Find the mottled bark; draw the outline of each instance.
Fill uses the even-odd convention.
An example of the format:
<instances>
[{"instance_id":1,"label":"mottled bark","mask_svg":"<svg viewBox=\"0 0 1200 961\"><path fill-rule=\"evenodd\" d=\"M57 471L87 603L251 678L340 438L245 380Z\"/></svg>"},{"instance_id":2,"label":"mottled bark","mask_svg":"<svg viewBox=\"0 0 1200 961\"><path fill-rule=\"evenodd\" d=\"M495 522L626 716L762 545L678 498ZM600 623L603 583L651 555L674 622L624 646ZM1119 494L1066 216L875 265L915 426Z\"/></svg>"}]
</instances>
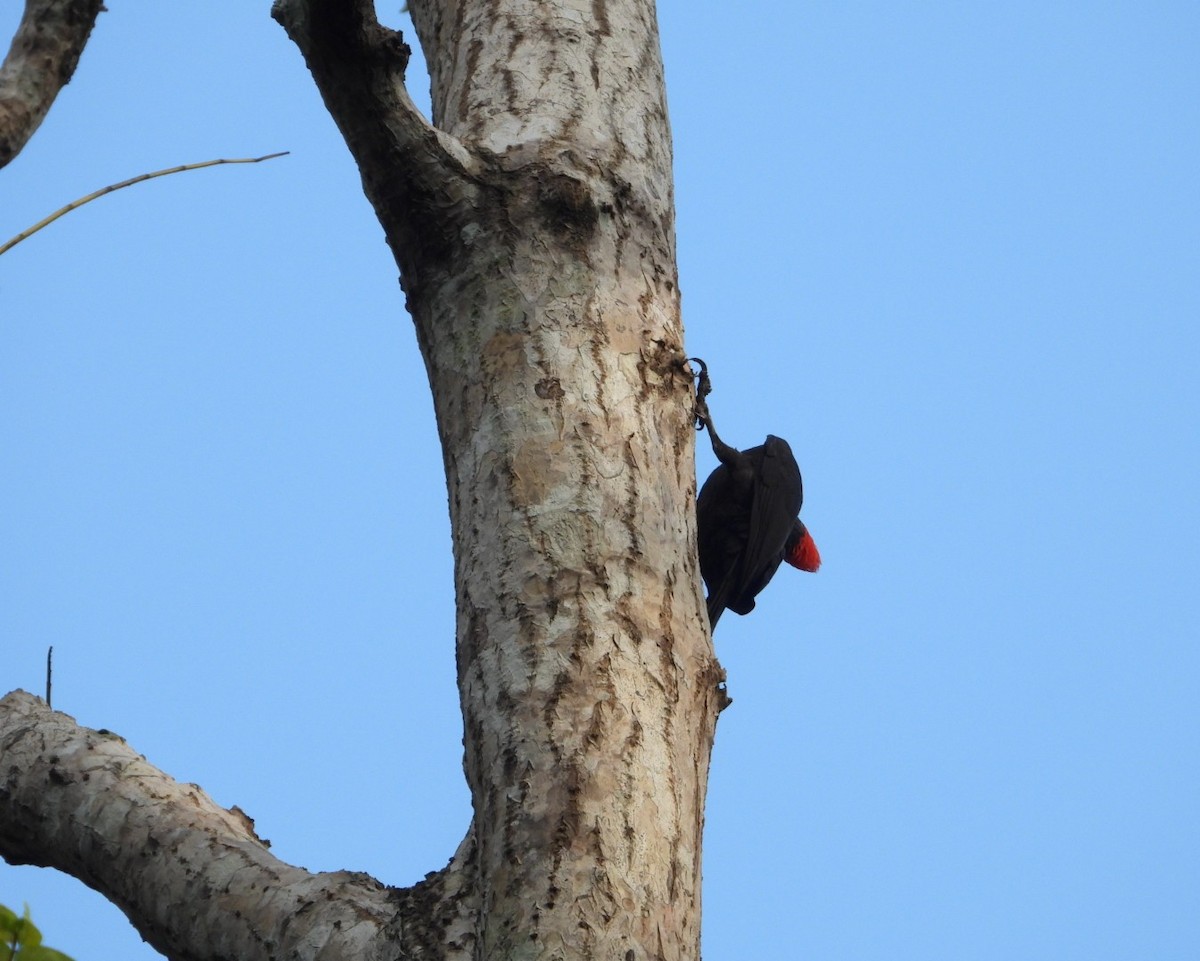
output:
<instances>
[{"instance_id":1,"label":"mottled bark","mask_svg":"<svg viewBox=\"0 0 1200 961\"><path fill-rule=\"evenodd\" d=\"M431 71L435 128L425 125L396 81L406 59L395 36L375 25L366 9L280 0L275 11L301 49L360 166L365 186L392 243L429 372L446 464L456 562L459 679L478 846L480 957L697 957L700 832L718 674L701 616L692 533L693 453L674 257L670 146L653 3L413 2L411 8ZM390 60L390 74L370 83L370 65Z\"/></svg>"},{"instance_id":2,"label":"mottled bark","mask_svg":"<svg viewBox=\"0 0 1200 961\"><path fill-rule=\"evenodd\" d=\"M367 904L362 921L388 933L394 957L634 961L698 959L703 808L713 731L722 696L696 569L691 381L684 364L674 244L670 143L653 0L411 0L410 6L431 71L435 123L418 114L403 85L409 51L399 34L379 25L367 0L277 0L273 13L299 47L356 161L396 260L429 375L445 462L455 558L458 674L474 820L452 864L415 889L384 895L359 880L331 896ZM187 940L165 939L178 957L208 957ZM331 944L321 957L376 957L375 945L352 955ZM168 820L180 801L156 799ZM255 922L259 935L279 918Z\"/></svg>"},{"instance_id":3,"label":"mottled bark","mask_svg":"<svg viewBox=\"0 0 1200 961\"><path fill-rule=\"evenodd\" d=\"M449 909L430 910L438 904L470 904L437 873L413 890L388 889L365 875L343 872L314 874L276 860L243 811L222 809L196 784L180 784L155 768L112 732L86 729L30 694L18 690L0 699L0 852L8 863L53 867L77 877L122 909L149 943L170 958L191 961L230 959L387 959L455 956L442 947L456 936L455 919ZM435 942L436 954L422 954L421 944ZM471 855L469 847L459 855L465 862Z\"/></svg>"},{"instance_id":4,"label":"mottled bark","mask_svg":"<svg viewBox=\"0 0 1200 961\"><path fill-rule=\"evenodd\" d=\"M103 7L102 0L26 0L25 12L0 71L0 167L4 166L18 154L41 123L62 87L70 81L95 22Z\"/></svg>"}]
</instances>

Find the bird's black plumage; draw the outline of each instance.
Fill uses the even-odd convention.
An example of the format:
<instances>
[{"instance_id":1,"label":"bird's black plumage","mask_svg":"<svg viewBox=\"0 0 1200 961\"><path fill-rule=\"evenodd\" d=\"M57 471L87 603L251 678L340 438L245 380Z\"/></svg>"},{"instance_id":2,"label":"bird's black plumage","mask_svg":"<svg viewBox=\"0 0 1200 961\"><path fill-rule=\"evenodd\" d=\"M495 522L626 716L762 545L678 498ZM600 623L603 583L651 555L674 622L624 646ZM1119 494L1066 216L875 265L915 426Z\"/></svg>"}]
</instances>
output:
<instances>
[{"instance_id":1,"label":"bird's black plumage","mask_svg":"<svg viewBox=\"0 0 1200 961\"><path fill-rule=\"evenodd\" d=\"M713 628L726 607L738 614L747 614L754 609L754 599L775 574L788 551L806 531L796 516L804 500L804 485L791 448L784 439L770 434L762 445L740 451L723 442L712 429L712 421L705 418L714 452L722 464L708 476L696 500L696 522L700 553L700 571L708 588L708 621Z\"/></svg>"}]
</instances>

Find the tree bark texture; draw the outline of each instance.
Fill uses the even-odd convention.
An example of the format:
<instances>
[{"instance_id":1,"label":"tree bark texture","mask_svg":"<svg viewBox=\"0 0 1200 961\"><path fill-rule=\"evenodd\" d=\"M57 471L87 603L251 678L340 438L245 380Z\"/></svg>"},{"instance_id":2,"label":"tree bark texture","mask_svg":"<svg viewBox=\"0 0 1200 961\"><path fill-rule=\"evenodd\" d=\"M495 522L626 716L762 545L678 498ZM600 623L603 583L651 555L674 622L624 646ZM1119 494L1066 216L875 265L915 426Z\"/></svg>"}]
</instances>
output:
<instances>
[{"instance_id":1,"label":"tree bark texture","mask_svg":"<svg viewBox=\"0 0 1200 961\"><path fill-rule=\"evenodd\" d=\"M102 0L26 0L25 11L0 71L0 167L7 165L22 149L41 123L62 87L70 81L99 13L103 10Z\"/></svg>"},{"instance_id":2,"label":"tree bark texture","mask_svg":"<svg viewBox=\"0 0 1200 961\"><path fill-rule=\"evenodd\" d=\"M24 694L0 716L0 739L16 737L29 761L0 760L0 843L4 857L60 865L106 893L174 957L377 957L663 961L698 958L703 808L712 738L722 699L695 559L692 381L685 367L675 261L670 139L653 0L411 0L410 8L432 75L433 123L418 114L403 84L409 51L400 35L378 24L366 0L277 0L273 13L297 44L355 159L398 265L432 388L446 471L455 561L458 675L474 821L450 865L413 889L388 891L359 876L308 875L274 861L241 820L154 771L143 834L106 836L105 843L130 858L173 822L215 861L185 868L160 840L150 856L163 870L155 885L126 892L106 879L103 867L71 855L71 831L18 846L17 833L42 824L35 784L76 783L99 746L133 760ZM213 949L216 928L195 939L149 899L180 896L190 884L239 906L235 924L247 930L230 955ZM322 902L300 925L313 933L283 943L290 925L271 893L293 885ZM63 805L124 805L116 767L101 798L94 784ZM46 739L61 727L72 753ZM355 905L351 924L333 903Z\"/></svg>"}]
</instances>

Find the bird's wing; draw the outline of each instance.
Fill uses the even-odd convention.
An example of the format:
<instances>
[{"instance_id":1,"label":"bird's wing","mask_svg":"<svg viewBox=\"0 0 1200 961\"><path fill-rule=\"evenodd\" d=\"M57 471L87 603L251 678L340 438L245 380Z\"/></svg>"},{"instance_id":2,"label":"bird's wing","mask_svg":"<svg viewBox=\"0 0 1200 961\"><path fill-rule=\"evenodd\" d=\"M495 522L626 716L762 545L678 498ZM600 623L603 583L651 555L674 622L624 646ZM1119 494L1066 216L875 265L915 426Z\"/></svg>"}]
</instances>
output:
<instances>
[{"instance_id":1,"label":"bird's wing","mask_svg":"<svg viewBox=\"0 0 1200 961\"><path fill-rule=\"evenodd\" d=\"M798 466L787 442L771 435L760 449L747 543L740 565L733 599L749 590L752 596L762 589L778 568L786 541L792 531L802 503L802 481Z\"/></svg>"},{"instance_id":2,"label":"bird's wing","mask_svg":"<svg viewBox=\"0 0 1200 961\"><path fill-rule=\"evenodd\" d=\"M725 602L732 588L738 557L729 552L729 533L732 526L738 523L738 507L734 473L729 466L723 464L716 468L702 486L697 499L698 547L702 573L708 589L707 606L711 628L715 625L725 607Z\"/></svg>"}]
</instances>

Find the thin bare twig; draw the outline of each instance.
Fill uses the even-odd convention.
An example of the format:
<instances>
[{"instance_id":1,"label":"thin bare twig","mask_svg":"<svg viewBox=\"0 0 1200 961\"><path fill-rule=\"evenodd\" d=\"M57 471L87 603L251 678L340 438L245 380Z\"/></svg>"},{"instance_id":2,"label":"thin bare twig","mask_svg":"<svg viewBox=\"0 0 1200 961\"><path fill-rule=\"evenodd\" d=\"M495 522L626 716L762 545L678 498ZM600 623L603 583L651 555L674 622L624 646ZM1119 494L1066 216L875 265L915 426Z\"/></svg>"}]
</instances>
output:
<instances>
[{"instance_id":1,"label":"thin bare twig","mask_svg":"<svg viewBox=\"0 0 1200 961\"><path fill-rule=\"evenodd\" d=\"M219 165L234 164L256 163L286 155L290 152L284 151L253 158L217 159L172 167L139 175L124 181L106 186L68 204L19 234L0 246L0 256L21 242L68 213L96 199L120 189L162 176Z\"/></svg>"}]
</instances>

